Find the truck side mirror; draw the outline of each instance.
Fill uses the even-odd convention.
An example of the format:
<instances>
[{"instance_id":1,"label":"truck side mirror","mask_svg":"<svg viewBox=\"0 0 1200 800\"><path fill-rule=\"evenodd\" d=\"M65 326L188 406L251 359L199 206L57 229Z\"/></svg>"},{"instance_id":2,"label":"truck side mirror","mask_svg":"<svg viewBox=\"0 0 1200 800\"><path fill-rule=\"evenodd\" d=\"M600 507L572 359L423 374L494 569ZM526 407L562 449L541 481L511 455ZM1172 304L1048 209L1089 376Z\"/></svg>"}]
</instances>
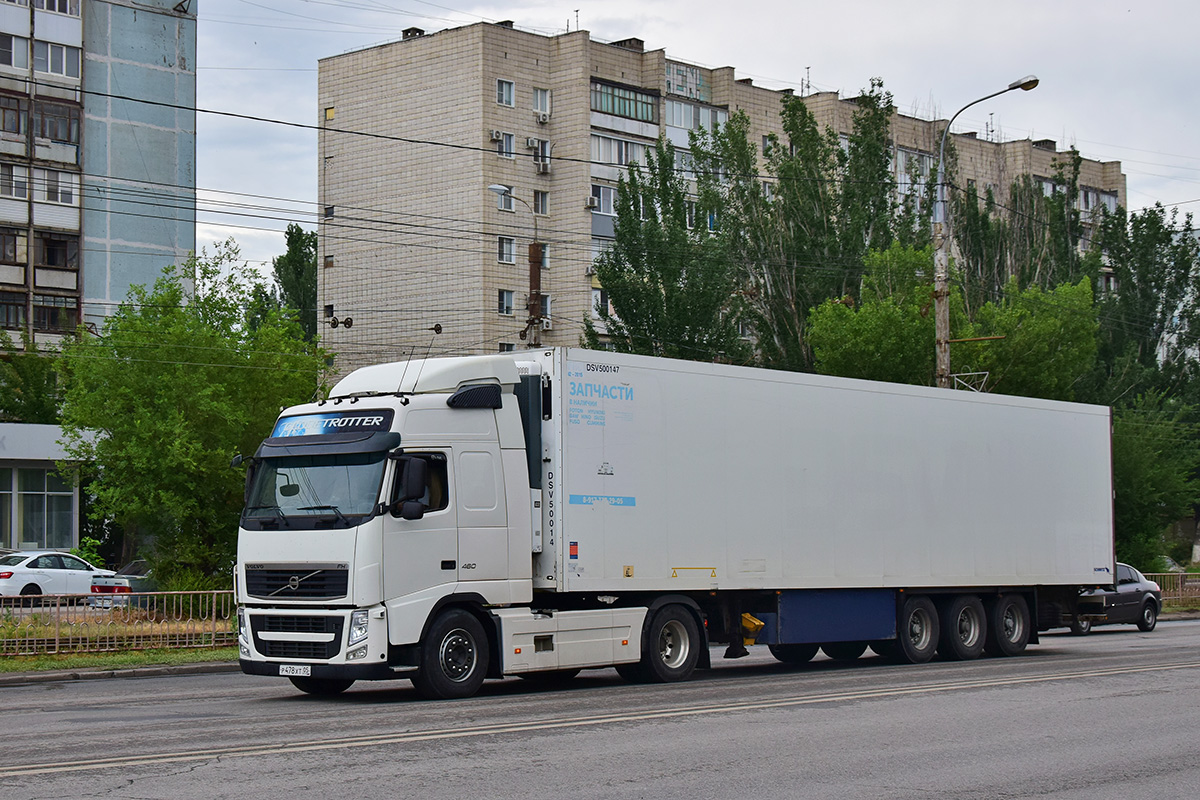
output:
<instances>
[{"instance_id":1,"label":"truck side mirror","mask_svg":"<svg viewBox=\"0 0 1200 800\"><path fill-rule=\"evenodd\" d=\"M400 507L399 513L401 517L406 520L417 520L423 517L425 509L425 505L418 501L410 500L397 503Z\"/></svg>"},{"instance_id":2,"label":"truck side mirror","mask_svg":"<svg viewBox=\"0 0 1200 800\"><path fill-rule=\"evenodd\" d=\"M423 458L403 456L397 459L401 470L400 481L395 497L397 498L392 505L392 512L407 520L422 519L427 504L423 501L428 490L428 462Z\"/></svg>"}]
</instances>

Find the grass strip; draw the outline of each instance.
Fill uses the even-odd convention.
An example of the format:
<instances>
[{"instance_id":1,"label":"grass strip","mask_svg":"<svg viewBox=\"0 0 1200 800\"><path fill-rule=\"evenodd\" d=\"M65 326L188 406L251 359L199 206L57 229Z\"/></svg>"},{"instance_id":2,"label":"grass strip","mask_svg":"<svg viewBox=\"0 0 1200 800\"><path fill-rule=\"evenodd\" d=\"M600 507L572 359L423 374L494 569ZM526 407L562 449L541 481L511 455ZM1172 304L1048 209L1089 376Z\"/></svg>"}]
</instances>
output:
<instances>
[{"instance_id":1,"label":"grass strip","mask_svg":"<svg viewBox=\"0 0 1200 800\"><path fill-rule=\"evenodd\" d=\"M32 656L10 656L0 657L0 673L87 669L125 669L155 666L171 666L185 664L215 662L232 662L238 659L238 647L196 649L162 649L113 653L83 654L55 654Z\"/></svg>"}]
</instances>

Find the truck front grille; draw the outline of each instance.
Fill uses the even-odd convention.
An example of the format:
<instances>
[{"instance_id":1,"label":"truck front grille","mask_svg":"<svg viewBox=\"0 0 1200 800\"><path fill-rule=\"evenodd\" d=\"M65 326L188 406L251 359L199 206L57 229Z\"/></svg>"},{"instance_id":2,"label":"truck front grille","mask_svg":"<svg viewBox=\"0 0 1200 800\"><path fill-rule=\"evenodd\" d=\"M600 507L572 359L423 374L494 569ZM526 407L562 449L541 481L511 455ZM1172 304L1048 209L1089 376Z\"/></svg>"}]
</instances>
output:
<instances>
[{"instance_id":1,"label":"truck front grille","mask_svg":"<svg viewBox=\"0 0 1200 800\"><path fill-rule=\"evenodd\" d=\"M265 657L327 660L337 655L340 651L344 618L334 616L306 616L264 615L250 614L249 621L256 650ZM331 641L280 641L261 638L264 633L333 634Z\"/></svg>"},{"instance_id":2,"label":"truck front grille","mask_svg":"<svg viewBox=\"0 0 1200 800\"><path fill-rule=\"evenodd\" d=\"M326 568L310 569L246 568L247 593L252 597L275 600L300 599L329 599L346 597L348 589L348 570L343 568Z\"/></svg>"}]
</instances>

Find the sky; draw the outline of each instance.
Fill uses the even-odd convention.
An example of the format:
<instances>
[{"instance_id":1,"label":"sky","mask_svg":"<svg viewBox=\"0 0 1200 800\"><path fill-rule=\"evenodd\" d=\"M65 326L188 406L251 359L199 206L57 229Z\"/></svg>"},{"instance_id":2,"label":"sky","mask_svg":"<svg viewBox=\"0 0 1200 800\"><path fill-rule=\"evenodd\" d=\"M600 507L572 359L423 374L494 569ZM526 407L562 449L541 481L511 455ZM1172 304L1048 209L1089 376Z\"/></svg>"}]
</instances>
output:
<instances>
[{"instance_id":1,"label":"sky","mask_svg":"<svg viewBox=\"0 0 1200 800\"><path fill-rule=\"evenodd\" d=\"M1200 105L1194 85L1200 3L1195 0L1014 0L988 4L966 0L836 0L754 0L737 4L712 0L624 0L474 4L449 0L198 0L197 104L198 250L233 236L245 260L266 268L285 248L282 231L290 221L314 230L317 169L316 131L296 126L317 123L317 60L400 38L402 29L415 26L429 33L473 23L512 20L517 29L548 35L584 28L598 42L640 37L648 50L664 48L668 57L709 67L734 66L738 78L752 78L757 86L857 95L875 77L882 78L899 112L927 119L947 118L958 109L1031 73L1041 80L1035 91L1010 93L970 108L956 122L954 131L994 131L995 139L1054 139L1061 149L1074 144L1085 158L1123 162L1131 211L1158 204L1200 213Z\"/></svg>"}]
</instances>

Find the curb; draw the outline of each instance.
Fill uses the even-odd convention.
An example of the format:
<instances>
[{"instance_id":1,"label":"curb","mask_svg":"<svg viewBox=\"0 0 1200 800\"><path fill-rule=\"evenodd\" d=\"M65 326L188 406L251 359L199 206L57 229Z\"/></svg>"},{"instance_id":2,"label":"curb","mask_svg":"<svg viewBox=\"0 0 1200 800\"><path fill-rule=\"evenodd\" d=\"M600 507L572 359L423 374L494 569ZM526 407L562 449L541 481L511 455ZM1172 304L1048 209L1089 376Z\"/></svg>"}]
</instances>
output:
<instances>
[{"instance_id":1,"label":"curb","mask_svg":"<svg viewBox=\"0 0 1200 800\"><path fill-rule=\"evenodd\" d=\"M195 675L240 672L240 665L236 662L206 662L204 663L113 669L101 669L59 670L0 674L0 687L87 680L154 677L182 675Z\"/></svg>"}]
</instances>

